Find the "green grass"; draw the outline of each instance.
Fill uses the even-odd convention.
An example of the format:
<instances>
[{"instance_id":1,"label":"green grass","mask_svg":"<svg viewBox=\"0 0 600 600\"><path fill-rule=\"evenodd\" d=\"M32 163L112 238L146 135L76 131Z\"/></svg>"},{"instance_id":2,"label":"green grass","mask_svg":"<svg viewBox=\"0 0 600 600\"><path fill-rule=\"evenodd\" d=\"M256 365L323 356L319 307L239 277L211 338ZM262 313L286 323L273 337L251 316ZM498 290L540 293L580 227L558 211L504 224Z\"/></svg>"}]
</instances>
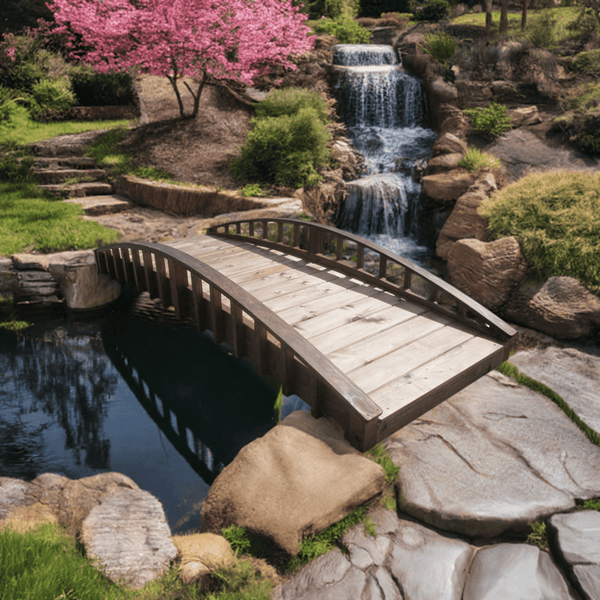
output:
<instances>
[{"instance_id":1,"label":"green grass","mask_svg":"<svg viewBox=\"0 0 600 600\"><path fill-rule=\"evenodd\" d=\"M24 145L47 139L64 134L71 134L94 130L105 129L116 127L126 127L131 122L127 120L80 122L71 121L57 122L36 122L30 119L29 114L24 107L18 106L10 121L6 123L0 123L0 144L14 142Z\"/></svg>"},{"instance_id":2,"label":"green grass","mask_svg":"<svg viewBox=\"0 0 600 600\"><path fill-rule=\"evenodd\" d=\"M554 27L556 36L560 39L567 37L571 37L575 35L568 31L567 27L577 19L580 11L580 7L558 7L549 10L550 14L555 18L556 22ZM534 10L528 10L528 23L524 33L521 29L521 12L512 12L508 13L508 35L520 38L524 37L530 30L536 26L536 22L542 15L546 9ZM480 13L463 15L452 20L454 24L476 25L484 27L486 16L485 11ZM500 11L492 11L492 27L497 30L500 22Z\"/></svg>"},{"instance_id":3,"label":"green grass","mask_svg":"<svg viewBox=\"0 0 600 600\"><path fill-rule=\"evenodd\" d=\"M582 508L582 509L589 510L596 510L600 511L600 499L591 499L593 500L588 500L583 503Z\"/></svg>"},{"instance_id":4,"label":"green grass","mask_svg":"<svg viewBox=\"0 0 600 600\"><path fill-rule=\"evenodd\" d=\"M548 550L549 548L547 532L546 523L540 520L529 523L531 531L527 538L526 543L536 546L544 550Z\"/></svg>"},{"instance_id":5,"label":"green grass","mask_svg":"<svg viewBox=\"0 0 600 600\"><path fill-rule=\"evenodd\" d=\"M80 206L47 199L38 187L30 183L14 183L0 182L0 240L0 254L5 256L16 253L36 251L42 253L91 248L95 247L98 241L104 245L116 241L119 235L116 231L103 227L92 221L84 221L80 218L83 212Z\"/></svg>"},{"instance_id":6,"label":"green grass","mask_svg":"<svg viewBox=\"0 0 600 600\"><path fill-rule=\"evenodd\" d=\"M384 470L385 476L385 480L388 485L393 485L398 477L399 467L395 465L386 447L379 443L378 444L365 453L366 457L372 460L381 466Z\"/></svg>"},{"instance_id":7,"label":"green grass","mask_svg":"<svg viewBox=\"0 0 600 600\"><path fill-rule=\"evenodd\" d=\"M119 144L127 138L129 131L125 126L119 125L104 134L91 145L86 152L86 156L92 157L101 167L106 168L117 174L128 174L135 175L142 178L151 179L159 181L171 181L173 176L169 173L152 167L137 167L134 162L129 152L119 148Z\"/></svg>"},{"instance_id":8,"label":"green grass","mask_svg":"<svg viewBox=\"0 0 600 600\"><path fill-rule=\"evenodd\" d=\"M590 286L600 285L600 177L600 173L568 172L547 172L531 174L502 189L480 207L480 213L489 219L489 228L494 238L513 236L517 239L530 266L542 279L552 276L571 276Z\"/></svg>"},{"instance_id":9,"label":"green grass","mask_svg":"<svg viewBox=\"0 0 600 600\"><path fill-rule=\"evenodd\" d=\"M511 378L523 385L545 396L555 403L577 426L586 436L590 442L600 447L600 435L586 425L558 394L540 382L525 375L519 371L517 367L510 362L506 361L498 367L498 371Z\"/></svg>"},{"instance_id":10,"label":"green grass","mask_svg":"<svg viewBox=\"0 0 600 600\"><path fill-rule=\"evenodd\" d=\"M458 166L466 169L471 172L477 172L483 170L490 170L499 169L501 166L501 161L490 154L481 151L474 147L469 147L465 155L459 162Z\"/></svg>"}]
</instances>

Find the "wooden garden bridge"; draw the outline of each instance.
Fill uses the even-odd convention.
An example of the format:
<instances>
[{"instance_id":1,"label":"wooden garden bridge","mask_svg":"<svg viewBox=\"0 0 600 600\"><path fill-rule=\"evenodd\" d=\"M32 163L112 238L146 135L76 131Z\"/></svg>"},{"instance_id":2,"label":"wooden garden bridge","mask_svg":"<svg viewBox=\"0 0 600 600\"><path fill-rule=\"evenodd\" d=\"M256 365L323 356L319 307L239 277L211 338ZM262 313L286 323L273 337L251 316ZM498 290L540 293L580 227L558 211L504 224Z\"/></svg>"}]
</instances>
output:
<instances>
[{"instance_id":1,"label":"wooden garden bridge","mask_svg":"<svg viewBox=\"0 0 600 600\"><path fill-rule=\"evenodd\" d=\"M284 395L296 394L309 404L315 417L326 413L343 428L347 441L363 452L505 361L515 330L460 291L411 262L351 233L298 219L245 219L210 228L206 234L165 244L121 243L95 250L99 270L173 307L178 318L192 319L200 330L210 329L217 343L225 343L236 357L248 357L262 374L271 375L281 383Z\"/></svg>"}]
</instances>

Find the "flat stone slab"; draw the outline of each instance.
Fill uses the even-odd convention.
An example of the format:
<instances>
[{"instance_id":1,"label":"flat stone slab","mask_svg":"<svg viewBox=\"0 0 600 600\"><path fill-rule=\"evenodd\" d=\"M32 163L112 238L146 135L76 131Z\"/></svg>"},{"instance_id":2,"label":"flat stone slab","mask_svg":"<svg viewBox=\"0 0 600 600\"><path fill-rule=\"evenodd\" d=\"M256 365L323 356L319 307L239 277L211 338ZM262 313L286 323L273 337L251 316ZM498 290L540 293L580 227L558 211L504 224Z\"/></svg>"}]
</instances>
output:
<instances>
[{"instance_id":1,"label":"flat stone slab","mask_svg":"<svg viewBox=\"0 0 600 600\"><path fill-rule=\"evenodd\" d=\"M519 179L531 171L561 170L569 170L600 171L600 160L590 157L575 149L554 147L544 142L534 134L524 129L514 129L504 134L494 142L483 148L484 151L500 158L514 180Z\"/></svg>"},{"instance_id":2,"label":"flat stone slab","mask_svg":"<svg viewBox=\"0 0 600 600\"><path fill-rule=\"evenodd\" d=\"M462 600L575 600L560 572L551 559L549 555L536 547L524 544L499 544L478 549L472 564Z\"/></svg>"},{"instance_id":3,"label":"flat stone slab","mask_svg":"<svg viewBox=\"0 0 600 600\"><path fill-rule=\"evenodd\" d=\"M582 597L586 600L595 600L600 598L600 512L589 510L565 514L556 514L549 521L549 534L555 541L558 555L566 565L573 584Z\"/></svg>"},{"instance_id":4,"label":"flat stone slab","mask_svg":"<svg viewBox=\"0 0 600 600\"><path fill-rule=\"evenodd\" d=\"M600 358L571 348L563 348L549 347L542 351L525 350L516 353L509 359L523 374L544 384L558 394L569 406L585 424L600 434Z\"/></svg>"},{"instance_id":5,"label":"flat stone slab","mask_svg":"<svg viewBox=\"0 0 600 600\"><path fill-rule=\"evenodd\" d=\"M167 572L170 562L176 557L177 549L173 543L162 505L153 495L146 491L123 488L117 488L105 496L100 504L93 508L82 524L82 539L88 556L93 559L97 559L107 576L115 582L122 581L130 587L139 588Z\"/></svg>"},{"instance_id":6,"label":"flat stone slab","mask_svg":"<svg viewBox=\"0 0 600 600\"><path fill-rule=\"evenodd\" d=\"M573 600L568 584L547 553L527 544L499 544L478 548L459 539L443 535L418 523L401 519L392 511L377 509L369 514L377 536L366 535L363 524L355 526L344 535L343 543L349 551L346 556L337 549L307 565L295 576L273 590L272 600L554 600Z\"/></svg>"},{"instance_id":7,"label":"flat stone slab","mask_svg":"<svg viewBox=\"0 0 600 600\"><path fill-rule=\"evenodd\" d=\"M493 371L390 437L385 442L395 463L400 469L397 484L400 509L425 522L441 529L471 536L493 537L510 530L526 530L529 522L571 509L577 499L589 499L600 495L600 452L552 401Z\"/></svg>"},{"instance_id":8,"label":"flat stone slab","mask_svg":"<svg viewBox=\"0 0 600 600\"><path fill-rule=\"evenodd\" d=\"M89 216L96 216L121 212L130 209L137 205L123 197L116 195L102 195L64 200L63 202L73 204L77 204L81 206L85 214Z\"/></svg>"}]
</instances>

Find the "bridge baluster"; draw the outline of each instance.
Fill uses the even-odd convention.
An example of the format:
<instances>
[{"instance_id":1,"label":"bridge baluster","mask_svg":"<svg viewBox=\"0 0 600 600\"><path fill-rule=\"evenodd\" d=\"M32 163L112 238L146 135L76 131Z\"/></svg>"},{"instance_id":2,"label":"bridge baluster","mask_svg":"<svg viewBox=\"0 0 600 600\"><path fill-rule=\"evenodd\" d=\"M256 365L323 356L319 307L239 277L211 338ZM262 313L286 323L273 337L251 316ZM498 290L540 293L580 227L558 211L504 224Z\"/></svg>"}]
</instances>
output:
<instances>
[{"instance_id":1,"label":"bridge baluster","mask_svg":"<svg viewBox=\"0 0 600 600\"><path fill-rule=\"evenodd\" d=\"M379 278L384 280L387 276L387 257L381 253L380 257L379 266Z\"/></svg>"},{"instance_id":2,"label":"bridge baluster","mask_svg":"<svg viewBox=\"0 0 600 600\"><path fill-rule=\"evenodd\" d=\"M281 364L280 368L281 370L280 380L282 387L283 394L288 395L292 393L295 386L294 358L294 354L287 344L282 339L281 344L281 352L280 356Z\"/></svg>"},{"instance_id":3,"label":"bridge baluster","mask_svg":"<svg viewBox=\"0 0 600 600\"><path fill-rule=\"evenodd\" d=\"M199 331L203 331L208 328L206 311L201 278L192 273L192 317Z\"/></svg>"},{"instance_id":4,"label":"bridge baluster","mask_svg":"<svg viewBox=\"0 0 600 600\"><path fill-rule=\"evenodd\" d=\"M159 296L164 307L166 308L172 305L171 291L169 278L167 277L165 259L163 256L156 254L155 257L157 269L158 286Z\"/></svg>"},{"instance_id":5,"label":"bridge baluster","mask_svg":"<svg viewBox=\"0 0 600 600\"><path fill-rule=\"evenodd\" d=\"M152 252L143 250L144 262L144 268L146 284L146 289L152 299L157 298L159 295L157 281L157 275L155 270L154 270L152 258Z\"/></svg>"},{"instance_id":6,"label":"bridge baluster","mask_svg":"<svg viewBox=\"0 0 600 600\"><path fill-rule=\"evenodd\" d=\"M254 221L249 221L249 237L254 237Z\"/></svg>"},{"instance_id":7,"label":"bridge baluster","mask_svg":"<svg viewBox=\"0 0 600 600\"><path fill-rule=\"evenodd\" d=\"M123 248L122 251L123 264L124 268L125 279L128 286L133 287L136 285L134 269L133 263L131 257L129 248Z\"/></svg>"},{"instance_id":8,"label":"bridge baluster","mask_svg":"<svg viewBox=\"0 0 600 600\"><path fill-rule=\"evenodd\" d=\"M412 271L405 267L404 274L403 288L406 290L410 290L411 289L412 281Z\"/></svg>"},{"instance_id":9,"label":"bridge baluster","mask_svg":"<svg viewBox=\"0 0 600 600\"><path fill-rule=\"evenodd\" d=\"M338 261L342 260L343 256L343 238L340 234L336 234L336 260Z\"/></svg>"},{"instance_id":10,"label":"bridge baluster","mask_svg":"<svg viewBox=\"0 0 600 600\"><path fill-rule=\"evenodd\" d=\"M171 259L168 260L169 267L170 283L170 287L172 302L177 318L187 318L190 314L190 301L188 283L188 271L183 266Z\"/></svg>"},{"instance_id":11,"label":"bridge baluster","mask_svg":"<svg viewBox=\"0 0 600 600\"><path fill-rule=\"evenodd\" d=\"M295 222L293 225L293 247L298 248L299 248L300 244L300 230L299 223Z\"/></svg>"},{"instance_id":12,"label":"bridge baluster","mask_svg":"<svg viewBox=\"0 0 600 600\"><path fill-rule=\"evenodd\" d=\"M223 315L222 298L220 291L216 289L212 284L210 290L211 321L211 329L213 333L215 343L220 344L224 339Z\"/></svg>"},{"instance_id":13,"label":"bridge baluster","mask_svg":"<svg viewBox=\"0 0 600 600\"><path fill-rule=\"evenodd\" d=\"M132 254L133 269L134 273L135 284L139 292L147 291L146 283L143 266L141 260L140 250L136 248L131 250Z\"/></svg>"},{"instance_id":14,"label":"bridge baluster","mask_svg":"<svg viewBox=\"0 0 600 600\"><path fill-rule=\"evenodd\" d=\"M359 269L363 269L364 267L364 245L360 244L357 244L357 259L356 268Z\"/></svg>"},{"instance_id":15,"label":"bridge baluster","mask_svg":"<svg viewBox=\"0 0 600 600\"><path fill-rule=\"evenodd\" d=\"M110 273L107 262L106 251L97 250L95 253L95 257L98 270L101 273L108 274Z\"/></svg>"},{"instance_id":16,"label":"bridge baluster","mask_svg":"<svg viewBox=\"0 0 600 600\"><path fill-rule=\"evenodd\" d=\"M268 221L264 220L262 222L262 239L263 239L267 240L269 231L268 230Z\"/></svg>"},{"instance_id":17,"label":"bridge baluster","mask_svg":"<svg viewBox=\"0 0 600 600\"><path fill-rule=\"evenodd\" d=\"M281 221L277 223L277 242L279 243L283 243L284 225L283 221Z\"/></svg>"},{"instance_id":18,"label":"bridge baluster","mask_svg":"<svg viewBox=\"0 0 600 600\"><path fill-rule=\"evenodd\" d=\"M257 371L260 376L265 372L263 362L263 349L266 339L267 331L258 320L254 319L254 361L257 366Z\"/></svg>"},{"instance_id":19,"label":"bridge baluster","mask_svg":"<svg viewBox=\"0 0 600 600\"><path fill-rule=\"evenodd\" d=\"M237 358L241 358L243 347L243 313L240 305L231 298L231 343L234 349L234 354Z\"/></svg>"},{"instance_id":20,"label":"bridge baluster","mask_svg":"<svg viewBox=\"0 0 600 600\"><path fill-rule=\"evenodd\" d=\"M112 261L114 266L115 277L119 282L124 283L125 281L124 271L119 248L113 248L111 253L112 257Z\"/></svg>"}]
</instances>

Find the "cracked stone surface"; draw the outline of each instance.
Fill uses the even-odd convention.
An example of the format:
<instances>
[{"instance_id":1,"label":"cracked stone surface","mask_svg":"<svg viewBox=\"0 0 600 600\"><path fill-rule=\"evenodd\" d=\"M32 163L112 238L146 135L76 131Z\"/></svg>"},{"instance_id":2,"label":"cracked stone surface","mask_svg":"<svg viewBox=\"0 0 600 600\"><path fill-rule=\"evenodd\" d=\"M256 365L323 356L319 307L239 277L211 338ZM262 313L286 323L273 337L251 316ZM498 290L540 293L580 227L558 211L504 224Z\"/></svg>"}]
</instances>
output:
<instances>
[{"instance_id":1,"label":"cracked stone surface","mask_svg":"<svg viewBox=\"0 0 600 600\"><path fill-rule=\"evenodd\" d=\"M525 530L529 522L571 509L577 499L589 499L600 495L600 448L590 443L581 431L548 399L493 371L406 427L389 437L386 444L396 465L400 468L397 489L401 510L424 522L444 530L471 536L493 537L509 530Z\"/></svg>"},{"instance_id":2,"label":"cracked stone surface","mask_svg":"<svg viewBox=\"0 0 600 600\"><path fill-rule=\"evenodd\" d=\"M365 533L363 525L357 525L345 534L342 542L349 552L346 556L337 549L309 564L296 576L276 588L271 596L272 600L483 600L575 600L567 582L548 554L531 545L502 543L478 548L457 538L444 535L420 524L400 518L393 512L379 508L369 514L378 534L374 538Z\"/></svg>"},{"instance_id":3,"label":"cracked stone surface","mask_svg":"<svg viewBox=\"0 0 600 600\"><path fill-rule=\"evenodd\" d=\"M509 359L522 373L542 383L560 395L563 399L585 424L600 434L600 358L584 353L572 348L563 348L549 347L542 351L525 350L516 353ZM567 372L569 377L564 377Z\"/></svg>"},{"instance_id":4,"label":"cracked stone surface","mask_svg":"<svg viewBox=\"0 0 600 600\"><path fill-rule=\"evenodd\" d=\"M555 515L549 520L549 534L555 543L557 555L566 565L575 586L584 600L595 600L600 598L600 512L591 510Z\"/></svg>"}]
</instances>

